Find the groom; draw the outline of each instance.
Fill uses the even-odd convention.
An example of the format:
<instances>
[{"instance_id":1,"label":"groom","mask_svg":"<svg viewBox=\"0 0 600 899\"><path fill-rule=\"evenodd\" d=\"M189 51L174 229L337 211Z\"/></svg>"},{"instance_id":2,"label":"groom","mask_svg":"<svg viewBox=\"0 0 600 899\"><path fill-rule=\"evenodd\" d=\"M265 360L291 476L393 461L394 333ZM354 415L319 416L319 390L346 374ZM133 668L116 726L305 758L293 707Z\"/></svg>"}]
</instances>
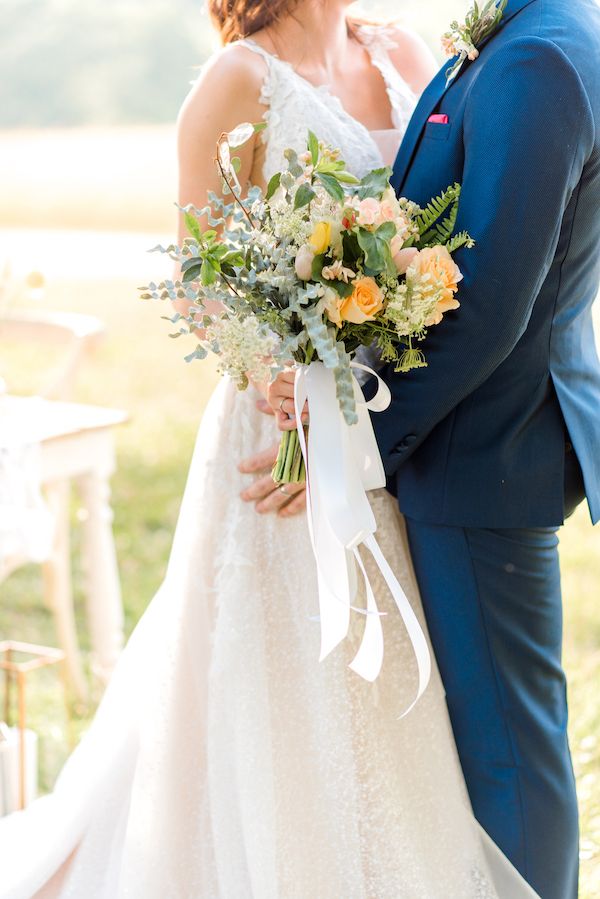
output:
<instances>
[{"instance_id":1,"label":"groom","mask_svg":"<svg viewBox=\"0 0 600 899\"><path fill-rule=\"evenodd\" d=\"M426 344L428 367L403 375L383 370L394 397L389 411L372 417L390 486L406 518L410 545L465 776L477 819L543 899L575 899L578 879L578 821L575 788L567 737L567 700L561 661L561 597L556 530L586 494L594 523L600 519L600 371L590 313L600 280L600 7L592 0L509 0L500 24L479 47L479 58L464 65L448 85L445 66L425 92L414 115L393 170L397 192L423 204L455 180L463 185L457 227L478 239L476 249L456 256L465 278L460 287L461 311L429 334Z\"/></svg>"},{"instance_id":2,"label":"groom","mask_svg":"<svg viewBox=\"0 0 600 899\"><path fill-rule=\"evenodd\" d=\"M477 819L543 899L576 899L578 874L578 819L574 779L568 745L566 686L561 664L562 622L557 529L586 494L593 520L600 520L600 371L590 313L600 280L600 9L594 0L509 0L499 25L478 45L479 57L464 64L448 84L446 64L425 92L412 119L393 171L397 192L423 204L453 181L463 184L457 227L476 237L476 249L456 255L464 277L460 287L461 310L427 335L427 368L399 375L390 366L382 372L394 396L388 411L372 417L391 489L405 516L414 563L465 776ZM290 498L273 491L267 475L245 493L263 511L277 511ZM259 471L272 461L268 451L243 464L242 471ZM302 494L292 499L283 512L302 507Z\"/></svg>"}]
</instances>

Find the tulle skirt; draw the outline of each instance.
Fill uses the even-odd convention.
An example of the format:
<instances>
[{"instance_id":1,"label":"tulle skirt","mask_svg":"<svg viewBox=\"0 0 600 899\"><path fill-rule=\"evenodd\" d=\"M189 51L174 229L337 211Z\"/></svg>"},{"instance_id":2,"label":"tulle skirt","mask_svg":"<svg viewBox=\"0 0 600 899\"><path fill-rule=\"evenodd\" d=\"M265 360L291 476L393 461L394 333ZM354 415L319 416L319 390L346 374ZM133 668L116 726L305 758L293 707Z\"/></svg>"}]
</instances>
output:
<instances>
[{"instance_id":1,"label":"tulle skirt","mask_svg":"<svg viewBox=\"0 0 600 899\"><path fill-rule=\"evenodd\" d=\"M359 644L364 617L356 614L348 641L320 664L316 574L304 516L288 520L260 515L238 498L247 481L237 470L238 461L276 440L273 420L257 411L253 392L240 393L225 379L214 393L200 428L165 581L141 619L120 659L92 726L63 769L53 793L0 823L0 899L126 899L515 899L535 896L478 826L470 808L437 671L424 697L408 717L398 720L416 690L416 671L408 639L383 582L370 571L384 620L386 654L382 673L375 685L364 682L347 668ZM380 490L372 494L379 542L424 624L401 517L391 496Z\"/></svg>"}]
</instances>

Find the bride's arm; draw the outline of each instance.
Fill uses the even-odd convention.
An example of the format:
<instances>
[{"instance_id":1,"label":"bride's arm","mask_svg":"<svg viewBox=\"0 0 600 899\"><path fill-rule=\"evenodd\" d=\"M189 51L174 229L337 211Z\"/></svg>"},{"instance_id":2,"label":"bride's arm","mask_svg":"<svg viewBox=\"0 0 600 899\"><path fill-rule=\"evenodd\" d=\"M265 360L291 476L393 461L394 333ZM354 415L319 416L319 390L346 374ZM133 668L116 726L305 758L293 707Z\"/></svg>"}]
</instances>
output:
<instances>
[{"instance_id":1,"label":"bride's arm","mask_svg":"<svg viewBox=\"0 0 600 899\"><path fill-rule=\"evenodd\" d=\"M219 52L208 61L183 103L177 122L178 180L178 201L181 206L192 204L199 208L206 206L209 190L221 195L221 182L214 162L217 141L223 132L229 131L242 122L261 122L265 109L259 100L264 75L264 61L243 47L230 46ZM242 185L251 181L259 167L262 146L260 137L256 137L235 153L240 157L242 165L239 177ZM183 216L179 216L178 229L179 244L187 236ZM174 304L177 311L187 315L191 304L181 299Z\"/></svg>"}]
</instances>

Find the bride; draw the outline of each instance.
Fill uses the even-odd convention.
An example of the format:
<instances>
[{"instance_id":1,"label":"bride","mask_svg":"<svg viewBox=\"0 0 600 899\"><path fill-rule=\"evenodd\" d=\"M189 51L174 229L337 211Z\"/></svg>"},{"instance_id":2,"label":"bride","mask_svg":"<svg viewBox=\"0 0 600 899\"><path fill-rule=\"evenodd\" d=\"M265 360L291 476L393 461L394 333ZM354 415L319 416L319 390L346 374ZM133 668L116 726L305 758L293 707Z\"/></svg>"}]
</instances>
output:
<instances>
[{"instance_id":1,"label":"bride","mask_svg":"<svg viewBox=\"0 0 600 899\"><path fill-rule=\"evenodd\" d=\"M424 697L406 719L397 717L413 696L416 674L409 643L383 583L370 571L381 608L387 609L385 667L376 685L367 684L349 670L365 621L356 620L350 640L319 665L316 576L304 515L295 515L304 499L281 494L262 476L251 487L237 465L276 439L274 421L257 408L257 392L240 393L225 379L214 394L202 421L165 581L130 639L91 727L64 768L53 793L0 823L0 899L251 899L514 899L535 895L478 826L471 811L448 720L441 682L436 672ZM341 150L356 175L393 160L417 98L435 68L429 54L415 37L395 28L362 24L349 19L345 0L211 0L212 15L227 46L209 61L186 101L178 123L182 203L204 204L207 191L220 188L211 162L217 137L241 121L267 120L267 129L243 153L243 175L263 186L289 145L302 150L308 127ZM395 502L381 490L371 495L381 546L423 620L402 523Z\"/></svg>"}]
</instances>

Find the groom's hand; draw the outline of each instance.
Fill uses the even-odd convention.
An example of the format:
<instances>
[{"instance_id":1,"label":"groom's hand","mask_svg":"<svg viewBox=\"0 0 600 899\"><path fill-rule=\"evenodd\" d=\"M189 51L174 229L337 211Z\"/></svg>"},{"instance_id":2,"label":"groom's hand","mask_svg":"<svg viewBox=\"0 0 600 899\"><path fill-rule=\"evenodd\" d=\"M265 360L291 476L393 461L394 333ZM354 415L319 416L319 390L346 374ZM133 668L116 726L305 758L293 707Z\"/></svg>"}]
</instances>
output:
<instances>
[{"instance_id":1,"label":"groom's hand","mask_svg":"<svg viewBox=\"0 0 600 899\"><path fill-rule=\"evenodd\" d=\"M292 517L304 511L306 505L305 488L304 484L285 484L282 488L275 485L271 476L271 472L276 460L278 451L278 443L269 448L241 461L238 467L241 473L258 476L241 494L242 500L249 503L254 502L257 513L262 514L277 514L280 518Z\"/></svg>"}]
</instances>

